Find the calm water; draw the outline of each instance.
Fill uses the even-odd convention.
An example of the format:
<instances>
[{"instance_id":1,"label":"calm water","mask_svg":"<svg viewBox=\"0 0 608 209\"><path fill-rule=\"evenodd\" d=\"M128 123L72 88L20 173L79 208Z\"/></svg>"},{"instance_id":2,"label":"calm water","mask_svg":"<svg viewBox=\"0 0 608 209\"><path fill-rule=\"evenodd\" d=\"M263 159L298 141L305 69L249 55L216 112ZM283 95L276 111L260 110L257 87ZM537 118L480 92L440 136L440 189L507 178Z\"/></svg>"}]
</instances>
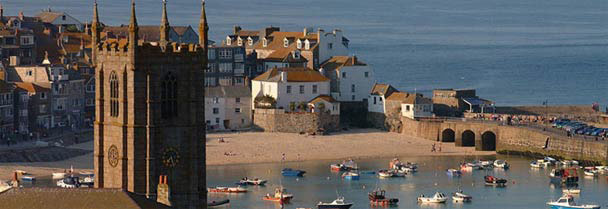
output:
<instances>
[{"instance_id":1,"label":"calm water","mask_svg":"<svg viewBox=\"0 0 608 209\"><path fill-rule=\"evenodd\" d=\"M496 101L498 105L540 104L546 99L552 104L590 104L597 101L604 105L608 104L606 75L608 66L608 0L480 0L385 0L375 1L353 0L314 0L304 1L248 0L207 0L211 39L222 40L237 23L247 29L258 29L269 25L280 26L285 30L299 31L306 26L343 29L350 40L352 52L374 67L378 81L392 84L404 91L416 91L428 94L435 88L477 88L479 95ZM14 15L20 10L31 16L49 5L56 10L63 10L84 21L90 21L92 0L83 1L63 0L3 0L5 14ZM172 24L197 26L200 8L198 0L169 0L170 20ZM129 17L129 0L99 0L101 20L109 24L127 24ZM161 0L137 0L139 25L160 23Z\"/></svg>"},{"instance_id":2,"label":"calm water","mask_svg":"<svg viewBox=\"0 0 608 209\"><path fill-rule=\"evenodd\" d=\"M329 168L330 161L322 162L261 164L234 166L215 166L207 168L208 186L232 185L236 181L244 176L257 177L270 180L268 185L263 187L251 186L247 188L251 191L244 194L210 194L210 199L222 199L229 198L231 202L231 208L254 208L258 209L275 208L280 208L278 204L268 202L260 199L267 193L272 193L274 188L282 183L285 188L294 195L294 200L284 208L315 207L319 201L332 201L338 194L355 203L354 208L370 208L367 193L378 187L386 190L389 197L399 198L399 206L394 208L467 208L474 209L497 208L505 209L514 208L549 208L544 204L550 199L557 199L561 194L561 188L549 183L548 170L531 169L528 163L530 159L515 157L498 156L507 159L511 165L511 169L506 171L498 169L488 171L488 174L506 178L510 181L506 188L497 188L485 186L482 181L486 171L475 171L463 174L461 178L452 178L447 176L444 170L450 167L456 167L458 163L464 160L475 160L470 157L439 157L403 158L401 160L419 162L419 172L404 178L380 179L374 175L362 175L360 181L350 181L341 179L339 173L332 173ZM582 191L576 198L580 202L601 204L604 208L608 202L605 195L608 190L608 184L604 175L597 178L581 178L579 184ZM423 205L417 203L416 199L420 194L433 195L437 190L449 195L460 187L467 193L473 196L473 202L462 204L454 203ZM364 169L376 170L387 167L390 159L376 159L372 160L359 161L359 166ZM287 166L302 169L308 172L306 176L301 178L289 177L281 177L280 169Z\"/></svg>"}]
</instances>

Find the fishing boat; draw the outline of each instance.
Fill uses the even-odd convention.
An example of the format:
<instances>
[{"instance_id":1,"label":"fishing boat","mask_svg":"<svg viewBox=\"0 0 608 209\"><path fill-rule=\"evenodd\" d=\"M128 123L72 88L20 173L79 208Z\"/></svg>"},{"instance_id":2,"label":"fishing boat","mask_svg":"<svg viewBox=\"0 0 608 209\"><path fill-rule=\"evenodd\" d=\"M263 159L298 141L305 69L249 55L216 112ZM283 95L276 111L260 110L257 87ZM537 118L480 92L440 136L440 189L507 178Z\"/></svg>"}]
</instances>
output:
<instances>
[{"instance_id":1,"label":"fishing boat","mask_svg":"<svg viewBox=\"0 0 608 209\"><path fill-rule=\"evenodd\" d=\"M208 188L208 192L213 193L246 193L247 191L247 190L239 186L237 187L218 187Z\"/></svg>"},{"instance_id":2,"label":"fishing boat","mask_svg":"<svg viewBox=\"0 0 608 209\"><path fill-rule=\"evenodd\" d=\"M345 202L343 197L338 197L337 199L330 203L326 203L320 202L317 204L317 208L320 209L348 209L352 207L353 205L353 203L349 203Z\"/></svg>"},{"instance_id":3,"label":"fishing boat","mask_svg":"<svg viewBox=\"0 0 608 209\"><path fill-rule=\"evenodd\" d=\"M423 195L419 196L417 200L421 203L445 203L448 199L443 193L437 192L432 196L434 197L426 197Z\"/></svg>"},{"instance_id":4,"label":"fishing boat","mask_svg":"<svg viewBox=\"0 0 608 209\"><path fill-rule=\"evenodd\" d=\"M585 176L591 176L595 177L598 176L599 172L595 167L585 167L583 170Z\"/></svg>"},{"instance_id":5,"label":"fishing boat","mask_svg":"<svg viewBox=\"0 0 608 209\"><path fill-rule=\"evenodd\" d=\"M66 177L58 181L57 181L56 185L59 187L66 188L79 188L80 186L80 184L79 177L69 176L70 177Z\"/></svg>"},{"instance_id":6,"label":"fishing boat","mask_svg":"<svg viewBox=\"0 0 608 209\"><path fill-rule=\"evenodd\" d=\"M395 158L389 162L389 169L397 170L407 174L408 173L417 172L417 169L418 167L416 163L406 162L405 163L400 161L398 158Z\"/></svg>"},{"instance_id":7,"label":"fishing boat","mask_svg":"<svg viewBox=\"0 0 608 209\"><path fill-rule=\"evenodd\" d=\"M379 170L378 173L379 177L383 178L398 177L405 177L405 173L400 172L393 170Z\"/></svg>"},{"instance_id":8,"label":"fishing boat","mask_svg":"<svg viewBox=\"0 0 608 209\"><path fill-rule=\"evenodd\" d=\"M358 173L352 172L346 172L342 174L342 178L346 179L347 180L358 180L360 179L360 175Z\"/></svg>"},{"instance_id":9,"label":"fishing boat","mask_svg":"<svg viewBox=\"0 0 608 209\"><path fill-rule=\"evenodd\" d=\"M32 182L36 180L36 177L35 177L31 175L23 175L21 178L22 181L25 181Z\"/></svg>"},{"instance_id":10,"label":"fishing boat","mask_svg":"<svg viewBox=\"0 0 608 209\"><path fill-rule=\"evenodd\" d=\"M579 179L577 172L575 168L569 168L565 169L561 168L555 168L554 170L553 168L549 175L552 183L558 184L571 185L577 184L577 183Z\"/></svg>"},{"instance_id":11,"label":"fishing boat","mask_svg":"<svg viewBox=\"0 0 608 209\"><path fill-rule=\"evenodd\" d=\"M306 172L302 170L298 170L289 168L283 168L281 172L283 176L295 176L302 177Z\"/></svg>"},{"instance_id":12,"label":"fishing boat","mask_svg":"<svg viewBox=\"0 0 608 209\"><path fill-rule=\"evenodd\" d=\"M345 166L342 164L331 164L330 167L331 171L345 171L347 170Z\"/></svg>"},{"instance_id":13,"label":"fishing boat","mask_svg":"<svg viewBox=\"0 0 608 209\"><path fill-rule=\"evenodd\" d=\"M495 160L493 164L495 168L499 168L508 169L509 167L509 163L508 165L507 161L503 160Z\"/></svg>"},{"instance_id":14,"label":"fishing boat","mask_svg":"<svg viewBox=\"0 0 608 209\"><path fill-rule=\"evenodd\" d=\"M495 186L502 187L506 186L507 181L506 179L494 177L494 176L487 175L485 176L484 177L485 185L491 186Z\"/></svg>"},{"instance_id":15,"label":"fishing boat","mask_svg":"<svg viewBox=\"0 0 608 209\"><path fill-rule=\"evenodd\" d=\"M392 206L397 205L397 204L399 200L396 198L386 198L385 194L385 190L377 189L368 194L368 197L370 201L370 205L375 206Z\"/></svg>"},{"instance_id":16,"label":"fishing boat","mask_svg":"<svg viewBox=\"0 0 608 209\"><path fill-rule=\"evenodd\" d=\"M254 185L263 186L266 182L267 184L267 180L264 180L256 178L251 179L246 177L242 179L237 183L236 184L244 186L249 185Z\"/></svg>"},{"instance_id":17,"label":"fishing boat","mask_svg":"<svg viewBox=\"0 0 608 209\"><path fill-rule=\"evenodd\" d=\"M493 166L494 161L490 160L486 160L488 161L479 161L479 164L483 167L489 167Z\"/></svg>"},{"instance_id":18,"label":"fishing boat","mask_svg":"<svg viewBox=\"0 0 608 209\"><path fill-rule=\"evenodd\" d=\"M566 188L561 191L565 194L580 194L581 192L582 191L578 188Z\"/></svg>"},{"instance_id":19,"label":"fishing boat","mask_svg":"<svg viewBox=\"0 0 608 209\"><path fill-rule=\"evenodd\" d=\"M342 164L346 169L347 170L351 171L354 170L358 170L359 168L357 163L355 163L355 161L351 159L350 159L347 161L342 163Z\"/></svg>"},{"instance_id":20,"label":"fishing boat","mask_svg":"<svg viewBox=\"0 0 608 209\"><path fill-rule=\"evenodd\" d=\"M58 172L56 173L52 173L52 179L62 179L66 177L66 173L64 172Z\"/></svg>"},{"instance_id":21,"label":"fishing boat","mask_svg":"<svg viewBox=\"0 0 608 209\"><path fill-rule=\"evenodd\" d=\"M472 201L472 196L464 194L462 190L455 192L452 196L453 202L468 202Z\"/></svg>"},{"instance_id":22,"label":"fishing boat","mask_svg":"<svg viewBox=\"0 0 608 209\"><path fill-rule=\"evenodd\" d=\"M551 209L600 209L600 205L579 205L575 203L573 196L569 195L564 195L556 201L551 201L546 203L549 205Z\"/></svg>"},{"instance_id":23,"label":"fishing boat","mask_svg":"<svg viewBox=\"0 0 608 209\"><path fill-rule=\"evenodd\" d=\"M454 169L448 169L447 168L446 173L448 176L457 177L461 176L462 172L460 170Z\"/></svg>"},{"instance_id":24,"label":"fishing boat","mask_svg":"<svg viewBox=\"0 0 608 209\"><path fill-rule=\"evenodd\" d=\"M223 206L229 204L229 199L225 199L225 200L216 201L212 201L207 203L207 207L216 207Z\"/></svg>"},{"instance_id":25,"label":"fishing boat","mask_svg":"<svg viewBox=\"0 0 608 209\"><path fill-rule=\"evenodd\" d=\"M282 188L284 187L278 187L280 188L276 188L275 191L274 195L268 194L267 194L261 199L268 201L278 202L282 204L287 203L293 198L293 195L291 194L286 193L286 189Z\"/></svg>"}]
</instances>

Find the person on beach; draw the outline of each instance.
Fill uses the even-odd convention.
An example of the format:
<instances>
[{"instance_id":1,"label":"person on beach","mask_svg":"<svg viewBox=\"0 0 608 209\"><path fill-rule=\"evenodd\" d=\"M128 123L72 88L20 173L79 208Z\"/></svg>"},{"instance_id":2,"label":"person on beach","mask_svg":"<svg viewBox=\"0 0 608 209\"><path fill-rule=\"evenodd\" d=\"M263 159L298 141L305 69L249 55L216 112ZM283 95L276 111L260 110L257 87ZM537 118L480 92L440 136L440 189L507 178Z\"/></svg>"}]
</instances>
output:
<instances>
[{"instance_id":1,"label":"person on beach","mask_svg":"<svg viewBox=\"0 0 608 209\"><path fill-rule=\"evenodd\" d=\"M435 143L432 145L431 152L435 152L436 151L436 147Z\"/></svg>"},{"instance_id":2,"label":"person on beach","mask_svg":"<svg viewBox=\"0 0 608 209\"><path fill-rule=\"evenodd\" d=\"M439 146L438 152L441 152L442 150L442 144L440 141Z\"/></svg>"}]
</instances>

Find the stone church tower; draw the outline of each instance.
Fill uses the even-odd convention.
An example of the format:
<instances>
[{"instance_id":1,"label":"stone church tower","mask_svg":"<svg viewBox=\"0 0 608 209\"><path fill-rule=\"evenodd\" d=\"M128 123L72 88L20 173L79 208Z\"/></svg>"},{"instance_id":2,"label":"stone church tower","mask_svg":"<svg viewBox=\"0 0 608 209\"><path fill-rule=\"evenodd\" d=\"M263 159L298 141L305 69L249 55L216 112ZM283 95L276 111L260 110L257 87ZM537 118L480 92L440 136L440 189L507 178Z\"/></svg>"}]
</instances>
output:
<instances>
[{"instance_id":1,"label":"stone church tower","mask_svg":"<svg viewBox=\"0 0 608 209\"><path fill-rule=\"evenodd\" d=\"M171 205L177 208L206 208L205 144L203 75L207 62L207 26L203 0L200 22L200 44L179 44L168 41L169 22L166 11L166 2L163 2L162 20L159 29L161 36L160 42L145 42L138 40L138 27L135 11L135 3L132 1L128 40L100 40L100 26L96 2L92 26L92 45L96 80L96 119L94 133L94 154L95 188L117 188L154 199L157 195L157 188L160 176L167 176L163 184L169 187Z\"/></svg>"}]
</instances>

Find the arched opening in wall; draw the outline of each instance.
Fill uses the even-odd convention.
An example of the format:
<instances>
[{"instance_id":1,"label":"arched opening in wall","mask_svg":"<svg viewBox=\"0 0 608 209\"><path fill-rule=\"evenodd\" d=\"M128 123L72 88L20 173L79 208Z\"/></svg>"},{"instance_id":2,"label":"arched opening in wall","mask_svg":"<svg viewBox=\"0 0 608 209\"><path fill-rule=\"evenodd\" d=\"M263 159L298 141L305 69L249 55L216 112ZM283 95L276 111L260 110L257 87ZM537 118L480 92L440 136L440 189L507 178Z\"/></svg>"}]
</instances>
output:
<instances>
[{"instance_id":1,"label":"arched opening in wall","mask_svg":"<svg viewBox=\"0 0 608 209\"><path fill-rule=\"evenodd\" d=\"M496 149L496 136L493 132L489 131L482 133L482 138L481 143L482 141L482 146L481 146L483 151L495 151Z\"/></svg>"},{"instance_id":2,"label":"arched opening in wall","mask_svg":"<svg viewBox=\"0 0 608 209\"><path fill-rule=\"evenodd\" d=\"M451 129L445 129L442 133L441 141L444 142L455 142L455 132Z\"/></svg>"},{"instance_id":3,"label":"arched opening in wall","mask_svg":"<svg viewBox=\"0 0 608 209\"><path fill-rule=\"evenodd\" d=\"M467 130L462 133L462 146L469 147L474 147L475 145L475 133L469 130Z\"/></svg>"}]
</instances>

